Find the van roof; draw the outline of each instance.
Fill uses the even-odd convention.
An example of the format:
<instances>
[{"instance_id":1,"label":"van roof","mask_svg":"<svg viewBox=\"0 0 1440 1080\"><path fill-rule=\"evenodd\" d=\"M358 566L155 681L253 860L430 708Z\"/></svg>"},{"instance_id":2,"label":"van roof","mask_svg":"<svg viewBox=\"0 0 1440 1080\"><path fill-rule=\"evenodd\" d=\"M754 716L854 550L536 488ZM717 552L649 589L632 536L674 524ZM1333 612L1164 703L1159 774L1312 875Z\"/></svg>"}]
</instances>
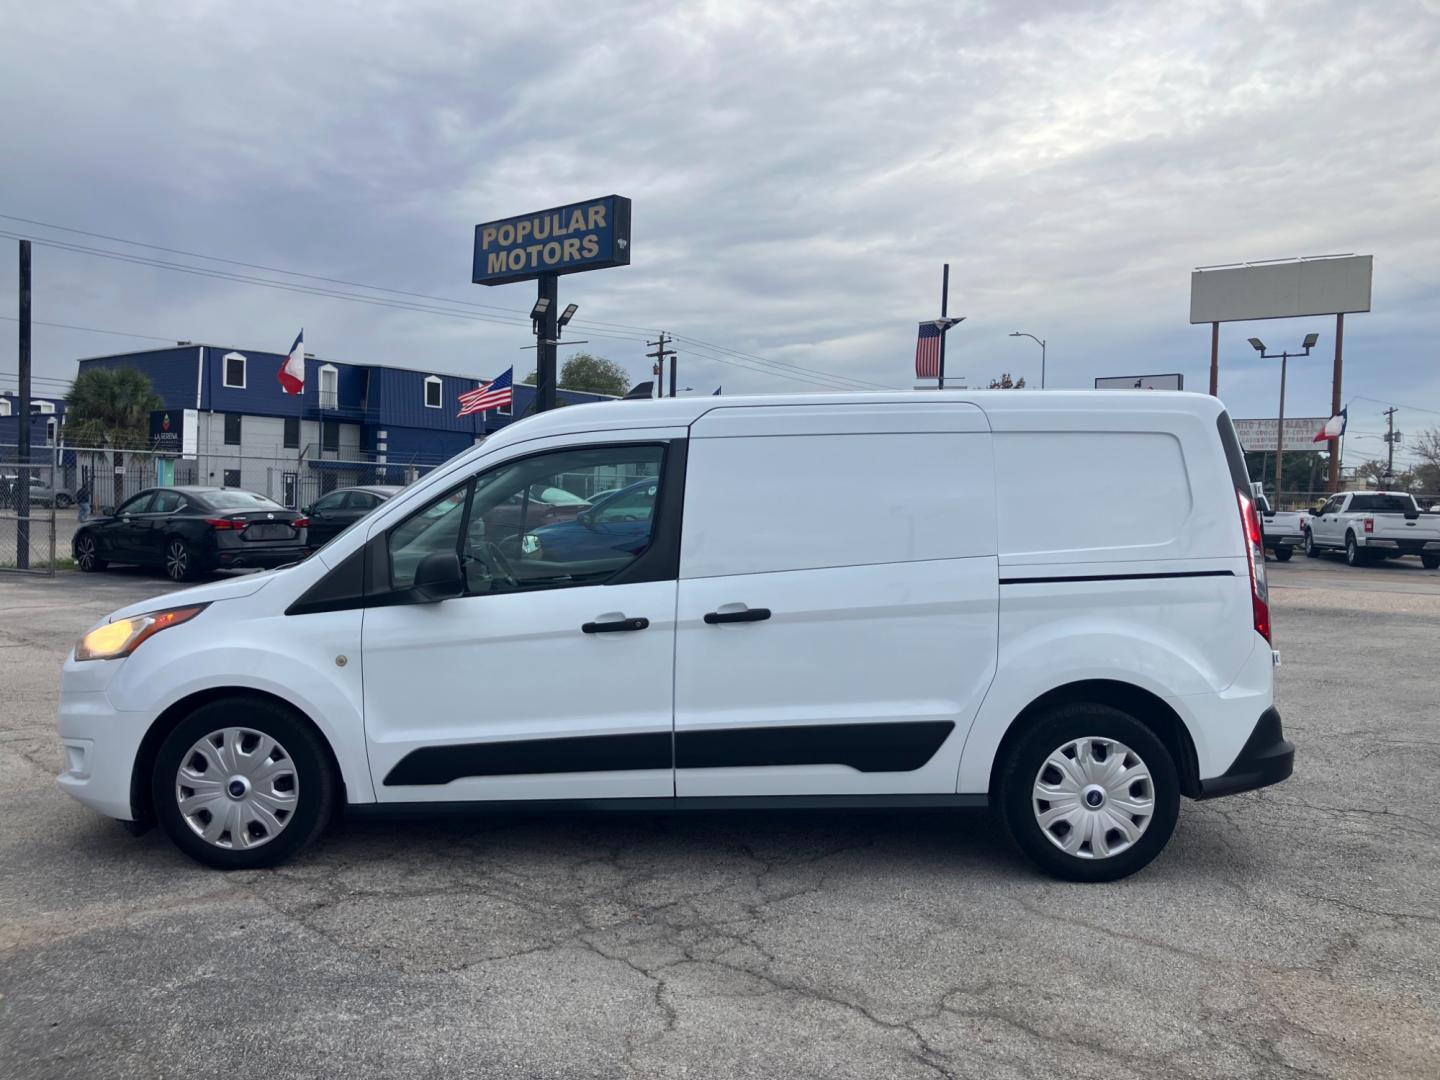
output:
<instances>
[{"instance_id":1,"label":"van roof","mask_svg":"<svg viewBox=\"0 0 1440 1080\"><path fill-rule=\"evenodd\" d=\"M871 405L950 402L980 406L989 416L1024 413L1179 412L1213 419L1225 408L1216 398L1196 392L1129 390L938 390L883 393L868 392L733 396L690 396L679 398L620 400L569 406L515 421L485 441L502 444L556 434L577 433L604 427L686 427L713 409L749 406L822 405Z\"/></svg>"}]
</instances>

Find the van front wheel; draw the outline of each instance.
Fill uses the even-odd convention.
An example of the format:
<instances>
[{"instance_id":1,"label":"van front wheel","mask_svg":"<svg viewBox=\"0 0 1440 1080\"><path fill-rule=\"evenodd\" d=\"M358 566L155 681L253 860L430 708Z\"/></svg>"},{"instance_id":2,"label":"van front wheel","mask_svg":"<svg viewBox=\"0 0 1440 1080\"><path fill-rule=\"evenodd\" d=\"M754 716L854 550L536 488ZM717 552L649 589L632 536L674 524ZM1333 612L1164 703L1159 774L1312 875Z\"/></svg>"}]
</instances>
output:
<instances>
[{"instance_id":1,"label":"van front wheel","mask_svg":"<svg viewBox=\"0 0 1440 1080\"><path fill-rule=\"evenodd\" d=\"M312 730L275 702L239 696L203 704L175 728L161 745L152 774L152 798L160 823L175 844L197 861L218 869L252 869L278 864L315 839L326 827L336 796L336 782L325 750Z\"/></svg>"},{"instance_id":2,"label":"van front wheel","mask_svg":"<svg viewBox=\"0 0 1440 1080\"><path fill-rule=\"evenodd\" d=\"M1035 723L1011 750L1000 773L998 796L1007 827L1020 849L1049 874L1066 880L1092 882L1117 880L1142 869L1162 851L1173 833L1178 816L1179 780L1175 764L1159 737L1129 714L1106 705L1078 704L1060 708Z\"/></svg>"}]
</instances>

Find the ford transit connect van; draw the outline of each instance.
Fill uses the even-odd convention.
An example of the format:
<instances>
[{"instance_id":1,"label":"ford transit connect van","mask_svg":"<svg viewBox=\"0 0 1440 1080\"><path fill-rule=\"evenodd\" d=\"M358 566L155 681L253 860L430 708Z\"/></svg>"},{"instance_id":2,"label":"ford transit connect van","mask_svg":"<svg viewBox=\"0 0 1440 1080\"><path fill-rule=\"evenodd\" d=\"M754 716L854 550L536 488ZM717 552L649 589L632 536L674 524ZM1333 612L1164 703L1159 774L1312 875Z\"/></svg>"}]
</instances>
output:
<instances>
[{"instance_id":1,"label":"ford transit connect van","mask_svg":"<svg viewBox=\"0 0 1440 1080\"><path fill-rule=\"evenodd\" d=\"M929 393L612 402L563 409L518 422L414 483L300 565L216 582L124 608L85 634L64 666L60 727L67 765L59 786L99 812L144 827L157 821L185 852L217 868L274 864L303 848L337 811L395 813L498 807L993 807L1022 849L1048 873L1076 880L1113 880L1143 867L1167 845L1184 797L1204 799L1283 781L1294 759L1272 699L1273 654L1261 539L1239 443L1220 402L1194 393ZM577 510L559 529L531 493L563 490Z\"/></svg>"}]
</instances>

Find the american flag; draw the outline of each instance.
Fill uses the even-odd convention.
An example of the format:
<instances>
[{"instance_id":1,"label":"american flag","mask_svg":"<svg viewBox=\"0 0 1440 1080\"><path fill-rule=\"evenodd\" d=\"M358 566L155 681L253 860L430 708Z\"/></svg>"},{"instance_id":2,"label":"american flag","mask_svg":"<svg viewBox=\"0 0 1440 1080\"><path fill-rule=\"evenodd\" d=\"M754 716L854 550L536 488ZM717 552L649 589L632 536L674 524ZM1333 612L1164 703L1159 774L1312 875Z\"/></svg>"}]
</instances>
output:
<instances>
[{"instance_id":1,"label":"american flag","mask_svg":"<svg viewBox=\"0 0 1440 1080\"><path fill-rule=\"evenodd\" d=\"M491 382L474 390L460 394L458 398L461 407L458 417L463 417L478 412L511 404L513 397L513 366Z\"/></svg>"},{"instance_id":2,"label":"american flag","mask_svg":"<svg viewBox=\"0 0 1440 1080\"><path fill-rule=\"evenodd\" d=\"M944 332L961 320L956 318L943 318L920 322L915 359L916 377L924 379L938 379L940 375L940 359L941 343Z\"/></svg>"}]
</instances>

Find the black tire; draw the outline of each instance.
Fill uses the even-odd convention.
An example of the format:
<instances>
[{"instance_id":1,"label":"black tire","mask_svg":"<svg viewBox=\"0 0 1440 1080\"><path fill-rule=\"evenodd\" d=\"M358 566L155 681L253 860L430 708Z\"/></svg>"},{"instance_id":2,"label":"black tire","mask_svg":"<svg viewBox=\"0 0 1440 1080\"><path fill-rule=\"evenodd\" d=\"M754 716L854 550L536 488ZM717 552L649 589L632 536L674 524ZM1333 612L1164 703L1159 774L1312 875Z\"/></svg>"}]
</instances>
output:
<instances>
[{"instance_id":1,"label":"black tire","mask_svg":"<svg viewBox=\"0 0 1440 1080\"><path fill-rule=\"evenodd\" d=\"M1320 555L1320 550L1315 544L1313 540L1313 533L1307 529L1304 535L1304 543L1305 553L1308 558L1318 558Z\"/></svg>"},{"instance_id":2,"label":"black tire","mask_svg":"<svg viewBox=\"0 0 1440 1080\"><path fill-rule=\"evenodd\" d=\"M1421 559L1422 565L1425 569L1430 570L1440 569L1440 554L1422 554Z\"/></svg>"},{"instance_id":3,"label":"black tire","mask_svg":"<svg viewBox=\"0 0 1440 1080\"><path fill-rule=\"evenodd\" d=\"M77 567L83 572L97 572L105 570L108 565L107 561L98 556L98 545L93 535L87 531L83 531L75 537L73 550Z\"/></svg>"},{"instance_id":4,"label":"black tire","mask_svg":"<svg viewBox=\"0 0 1440 1080\"><path fill-rule=\"evenodd\" d=\"M1368 561L1364 552L1360 549L1353 533L1347 533L1345 545L1345 562L1352 567L1357 567L1363 565Z\"/></svg>"},{"instance_id":5,"label":"black tire","mask_svg":"<svg viewBox=\"0 0 1440 1080\"><path fill-rule=\"evenodd\" d=\"M68 508L72 503L72 498L68 494L60 493L56 493L54 500L54 506L59 509Z\"/></svg>"},{"instance_id":6,"label":"black tire","mask_svg":"<svg viewBox=\"0 0 1440 1080\"><path fill-rule=\"evenodd\" d=\"M1075 704L1059 708L1034 722L1009 751L998 776L998 798L1006 826L1019 848L1045 872L1059 879L1082 882L1114 881L1139 871L1160 854L1173 834L1178 817L1180 792L1178 775L1173 759L1159 738L1146 726L1122 710L1099 704ZM1136 840L1123 850L1102 859L1065 853L1037 821L1032 791L1048 757L1069 742L1089 737L1114 740L1127 746L1149 767L1154 811Z\"/></svg>"},{"instance_id":7,"label":"black tire","mask_svg":"<svg viewBox=\"0 0 1440 1080\"><path fill-rule=\"evenodd\" d=\"M151 794L158 821L176 846L199 863L221 870L253 869L280 864L316 839L329 822L339 788L328 753L311 727L279 704L264 699L239 696L221 699L202 705L182 721L161 744L151 778ZM183 759L195 744L211 733L238 726L274 738L294 764L298 788L295 807L276 836L248 849L215 846L194 830L179 809L176 778Z\"/></svg>"},{"instance_id":8,"label":"black tire","mask_svg":"<svg viewBox=\"0 0 1440 1080\"><path fill-rule=\"evenodd\" d=\"M1291 560L1293 553L1293 548L1286 546L1281 546L1274 549L1275 558L1280 562L1287 562Z\"/></svg>"},{"instance_id":9,"label":"black tire","mask_svg":"<svg viewBox=\"0 0 1440 1080\"><path fill-rule=\"evenodd\" d=\"M169 579L176 582L183 582L193 580L199 572L198 560L193 549L184 539L178 536L172 536L166 540L164 559L161 567Z\"/></svg>"}]
</instances>

